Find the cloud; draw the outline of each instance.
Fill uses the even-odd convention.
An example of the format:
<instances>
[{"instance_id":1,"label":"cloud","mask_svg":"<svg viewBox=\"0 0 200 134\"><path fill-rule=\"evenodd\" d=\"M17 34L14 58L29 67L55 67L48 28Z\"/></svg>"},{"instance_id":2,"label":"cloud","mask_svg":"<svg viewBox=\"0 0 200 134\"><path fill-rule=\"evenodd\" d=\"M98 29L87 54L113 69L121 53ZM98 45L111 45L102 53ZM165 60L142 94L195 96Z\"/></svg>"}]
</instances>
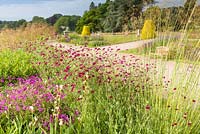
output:
<instances>
[{"instance_id":1,"label":"cloud","mask_svg":"<svg viewBox=\"0 0 200 134\"><path fill-rule=\"evenodd\" d=\"M31 0L27 1L23 0L15 1L17 0L10 0L9 2L5 0L0 0L0 20L13 20L24 19L31 20L33 16L38 16L47 17L51 16L56 13L60 13L68 15L81 15L83 14L85 10L87 10L92 0ZM105 2L105 0L94 0L96 3Z\"/></svg>"},{"instance_id":2,"label":"cloud","mask_svg":"<svg viewBox=\"0 0 200 134\"><path fill-rule=\"evenodd\" d=\"M186 1L187 0L157 0L155 1L160 2L156 4L159 5L161 7L165 7L178 6L183 6ZM198 4L200 4L200 0L197 0Z\"/></svg>"},{"instance_id":3,"label":"cloud","mask_svg":"<svg viewBox=\"0 0 200 134\"><path fill-rule=\"evenodd\" d=\"M0 20L15 20L22 19L31 20L33 16L38 16L47 17L51 16L56 13L61 13L67 15L82 15L86 9L87 11L91 2L92 1L94 1L96 4L99 3L105 2L106 0L0 0ZM184 0L156 0L160 3L157 4L162 7L184 5L182 4L186 1Z\"/></svg>"}]
</instances>

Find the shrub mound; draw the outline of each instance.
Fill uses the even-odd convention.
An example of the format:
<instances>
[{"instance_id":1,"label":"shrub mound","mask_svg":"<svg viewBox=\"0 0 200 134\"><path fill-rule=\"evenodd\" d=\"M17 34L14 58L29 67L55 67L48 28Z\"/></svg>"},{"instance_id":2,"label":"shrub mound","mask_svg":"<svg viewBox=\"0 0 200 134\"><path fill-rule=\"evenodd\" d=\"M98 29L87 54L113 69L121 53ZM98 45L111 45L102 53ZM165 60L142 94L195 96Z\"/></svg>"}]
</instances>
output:
<instances>
[{"instance_id":1,"label":"shrub mound","mask_svg":"<svg viewBox=\"0 0 200 134\"><path fill-rule=\"evenodd\" d=\"M16 78L22 77L23 78L36 74L37 72L36 70L31 63L32 55L25 52L21 50L13 51L9 50L5 50L0 53L0 77L1 79L0 86L3 86L9 83L16 81Z\"/></svg>"},{"instance_id":2,"label":"shrub mound","mask_svg":"<svg viewBox=\"0 0 200 134\"><path fill-rule=\"evenodd\" d=\"M85 36L90 36L90 27L88 26L84 26L82 32L82 34L80 35Z\"/></svg>"},{"instance_id":3,"label":"shrub mound","mask_svg":"<svg viewBox=\"0 0 200 134\"><path fill-rule=\"evenodd\" d=\"M156 30L156 27L153 21L151 20L146 20L143 27L141 37L141 39L145 40L146 39L151 39L156 37L156 32L155 34Z\"/></svg>"}]
</instances>

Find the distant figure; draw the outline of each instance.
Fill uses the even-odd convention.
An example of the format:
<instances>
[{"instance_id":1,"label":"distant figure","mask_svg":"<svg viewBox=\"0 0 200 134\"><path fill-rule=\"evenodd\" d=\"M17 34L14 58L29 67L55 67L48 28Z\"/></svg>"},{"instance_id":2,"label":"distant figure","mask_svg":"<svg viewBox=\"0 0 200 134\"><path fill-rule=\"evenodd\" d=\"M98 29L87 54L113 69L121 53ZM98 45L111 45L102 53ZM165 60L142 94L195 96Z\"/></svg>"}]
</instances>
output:
<instances>
[{"instance_id":1,"label":"distant figure","mask_svg":"<svg viewBox=\"0 0 200 134\"><path fill-rule=\"evenodd\" d=\"M140 37L140 29L138 29L137 32L137 37Z\"/></svg>"}]
</instances>

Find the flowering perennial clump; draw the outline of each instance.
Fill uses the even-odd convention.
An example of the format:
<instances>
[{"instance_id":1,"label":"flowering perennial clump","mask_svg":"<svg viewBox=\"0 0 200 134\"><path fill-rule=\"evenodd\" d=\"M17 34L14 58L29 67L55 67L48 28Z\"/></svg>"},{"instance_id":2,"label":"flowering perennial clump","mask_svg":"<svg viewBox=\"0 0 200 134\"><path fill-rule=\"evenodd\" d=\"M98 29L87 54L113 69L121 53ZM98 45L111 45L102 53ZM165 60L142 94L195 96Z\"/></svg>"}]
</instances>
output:
<instances>
[{"instance_id":1,"label":"flowering perennial clump","mask_svg":"<svg viewBox=\"0 0 200 134\"><path fill-rule=\"evenodd\" d=\"M175 131L176 132L184 131L191 132L197 132L196 130L188 129L194 127L198 128L198 123L194 122L194 117L199 117L197 110L199 101L198 97L194 97L181 93L181 86L171 85L173 81L168 79L164 76L159 77L156 63L149 62L145 62L141 59L133 55L127 56L121 55L116 53L119 49L108 48L66 47L58 44L57 46L48 46L43 42L39 44L30 43L26 51L33 54L31 62L33 66L37 69L37 75L24 78L17 78L17 83L13 84L9 82L9 89L1 90L0 95L0 118L6 120L10 120L10 125L22 116L25 117L24 124L28 124L28 128L33 126L38 130L42 132L77 133L95 133L100 132L105 133L109 132L126 133L136 133L138 132L145 133L151 130L157 132L162 129L164 133ZM1 125L5 127L5 121ZM142 127L145 125L149 127ZM187 104L187 107L183 106Z\"/></svg>"}]
</instances>

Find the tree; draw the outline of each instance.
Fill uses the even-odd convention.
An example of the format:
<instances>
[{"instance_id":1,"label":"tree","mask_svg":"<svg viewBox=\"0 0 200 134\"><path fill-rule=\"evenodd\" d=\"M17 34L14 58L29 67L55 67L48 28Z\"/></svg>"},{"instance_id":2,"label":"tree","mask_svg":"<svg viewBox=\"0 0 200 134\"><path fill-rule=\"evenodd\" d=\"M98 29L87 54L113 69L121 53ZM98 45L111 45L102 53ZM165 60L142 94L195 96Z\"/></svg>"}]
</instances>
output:
<instances>
[{"instance_id":1,"label":"tree","mask_svg":"<svg viewBox=\"0 0 200 134\"><path fill-rule=\"evenodd\" d=\"M80 19L82 17L74 15L69 17L70 18L69 27L69 28L71 31L75 31L77 23Z\"/></svg>"},{"instance_id":2,"label":"tree","mask_svg":"<svg viewBox=\"0 0 200 134\"><path fill-rule=\"evenodd\" d=\"M95 3L92 1L89 8L91 10L96 8Z\"/></svg>"},{"instance_id":3,"label":"tree","mask_svg":"<svg viewBox=\"0 0 200 134\"><path fill-rule=\"evenodd\" d=\"M63 16L62 14L54 14L54 15L46 19L47 23L51 25L54 25L59 18Z\"/></svg>"},{"instance_id":4,"label":"tree","mask_svg":"<svg viewBox=\"0 0 200 134\"><path fill-rule=\"evenodd\" d=\"M144 11L143 15L145 20L153 20L154 24L155 23L157 30L160 29L161 29L161 8L157 6L151 6L153 7L149 7L146 11Z\"/></svg>"},{"instance_id":5,"label":"tree","mask_svg":"<svg viewBox=\"0 0 200 134\"><path fill-rule=\"evenodd\" d=\"M171 9L169 25L171 28L171 30L176 31L178 31L182 29L184 25L183 24L183 20L184 12L183 7L172 7L169 9Z\"/></svg>"},{"instance_id":6,"label":"tree","mask_svg":"<svg viewBox=\"0 0 200 134\"><path fill-rule=\"evenodd\" d=\"M46 21L43 17L35 16L32 18L32 23L46 23Z\"/></svg>"},{"instance_id":7,"label":"tree","mask_svg":"<svg viewBox=\"0 0 200 134\"><path fill-rule=\"evenodd\" d=\"M89 11L86 11L80 20L77 25L76 31L79 33L81 33L83 26L86 25L90 26L91 30L91 31L95 32L99 31L108 32L119 32L132 29L132 22L133 18L140 19L140 16L144 6L148 4L153 2L155 0L110 0L106 0L106 2L102 4L100 4L96 7L94 9L94 3L91 3Z\"/></svg>"},{"instance_id":8,"label":"tree","mask_svg":"<svg viewBox=\"0 0 200 134\"><path fill-rule=\"evenodd\" d=\"M64 16L60 17L54 25L56 30L58 33L62 33L65 29L63 28L66 27L64 28L68 27L70 31L74 31L77 23L80 18L80 16ZM65 27L62 27L63 26Z\"/></svg>"},{"instance_id":9,"label":"tree","mask_svg":"<svg viewBox=\"0 0 200 134\"><path fill-rule=\"evenodd\" d=\"M195 8L195 4L197 3L197 0L186 0L185 4L184 5L184 11L186 14L186 16L190 16L190 14L191 14L193 9Z\"/></svg>"},{"instance_id":10,"label":"tree","mask_svg":"<svg viewBox=\"0 0 200 134\"><path fill-rule=\"evenodd\" d=\"M185 4L184 5L184 10L183 14L184 12L183 23L185 26L187 24L189 20L191 15L192 15L192 13L193 9L197 6L195 6L197 2L197 0L186 0Z\"/></svg>"},{"instance_id":11,"label":"tree","mask_svg":"<svg viewBox=\"0 0 200 134\"><path fill-rule=\"evenodd\" d=\"M21 27L26 27L27 23L27 21L23 19L16 21L16 28Z\"/></svg>"},{"instance_id":12,"label":"tree","mask_svg":"<svg viewBox=\"0 0 200 134\"><path fill-rule=\"evenodd\" d=\"M193 15L192 14L191 22L190 27L189 25L190 29L192 29L199 30L200 28L200 5L196 7Z\"/></svg>"},{"instance_id":13,"label":"tree","mask_svg":"<svg viewBox=\"0 0 200 134\"><path fill-rule=\"evenodd\" d=\"M106 30L106 31L111 32L111 30L114 32L120 32L124 30L124 26L125 27L129 28L127 30L131 29L127 26L130 24L131 20L135 19L139 19L140 16L144 6L153 2L153 0L120 0L116 0L114 1L110 1L108 8L108 11L107 16L104 23L105 24L104 26Z\"/></svg>"},{"instance_id":14,"label":"tree","mask_svg":"<svg viewBox=\"0 0 200 134\"><path fill-rule=\"evenodd\" d=\"M82 18L78 22L76 30L78 33L81 33L82 30L84 25L85 25L89 26L92 32L95 32L100 30L100 18L98 17L98 13L96 9L91 9L93 10L87 11L85 12Z\"/></svg>"},{"instance_id":15,"label":"tree","mask_svg":"<svg viewBox=\"0 0 200 134\"><path fill-rule=\"evenodd\" d=\"M54 26L56 30L58 33L62 33L65 29L64 30L63 25L64 27L68 27L69 25L69 17L65 16L63 16L59 18L57 22L56 22Z\"/></svg>"}]
</instances>

